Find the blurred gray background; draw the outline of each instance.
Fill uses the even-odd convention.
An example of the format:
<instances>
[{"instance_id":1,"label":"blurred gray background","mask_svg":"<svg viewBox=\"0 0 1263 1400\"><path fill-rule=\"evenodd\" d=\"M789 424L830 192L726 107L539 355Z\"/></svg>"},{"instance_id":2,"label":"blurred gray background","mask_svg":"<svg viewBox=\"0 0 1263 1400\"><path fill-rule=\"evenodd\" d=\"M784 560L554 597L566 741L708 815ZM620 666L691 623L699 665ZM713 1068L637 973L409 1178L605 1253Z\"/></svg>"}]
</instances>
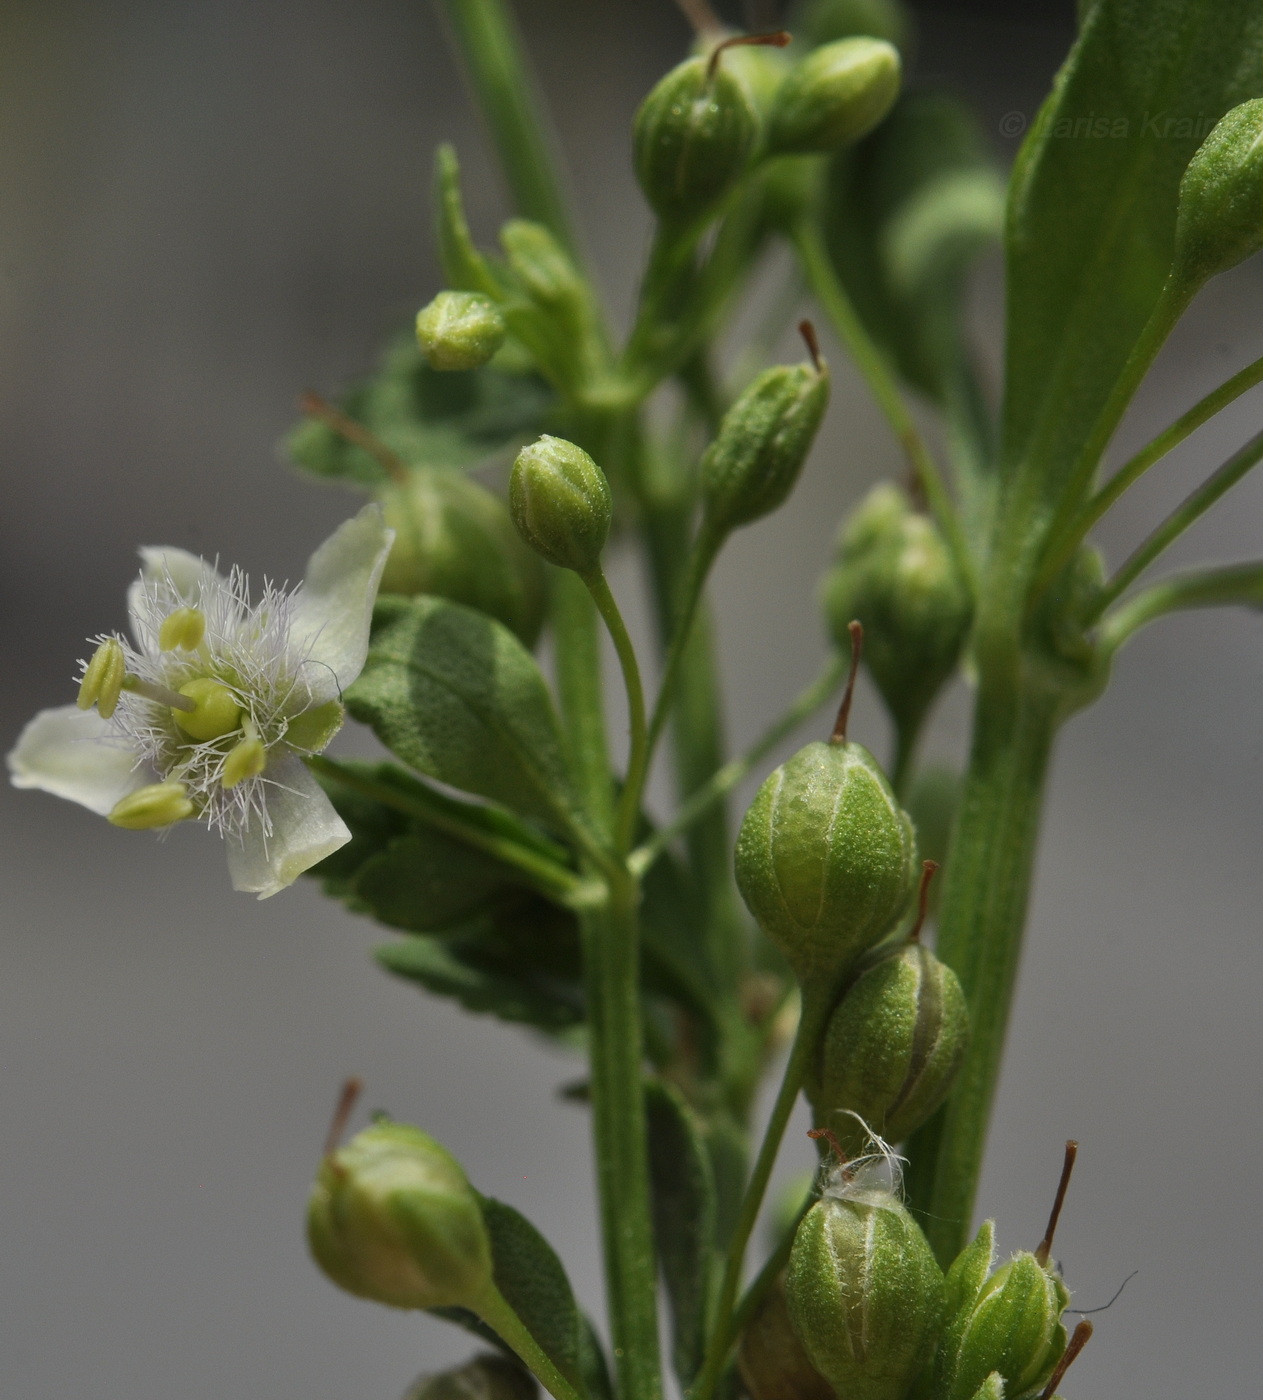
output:
<instances>
[{"instance_id":1,"label":"blurred gray background","mask_svg":"<svg viewBox=\"0 0 1263 1400\"><path fill-rule=\"evenodd\" d=\"M426 198L432 146L455 138L464 159L475 233L488 240L508 205L433 14L423 0L7 1L0 9L0 598L2 747L36 708L66 702L85 635L119 625L137 543L174 543L290 580L355 499L299 480L274 451L303 388L330 390L368 365L382 336L438 289ZM0 1394L17 1399L393 1400L415 1374L469 1354L463 1333L339 1295L306 1259L301 1227L304 1197L339 1079L363 1074L369 1102L425 1125L464 1159L477 1185L526 1211L561 1251L583 1300L600 1310L586 1114L556 1098L577 1062L495 1022L464 1017L374 970L367 953L379 935L302 884L267 904L232 895L217 843L199 828L159 841L115 830L68 803L0 789L3 973L0 979ZM1009 1249L1038 1240L1067 1135L1084 1145L1058 1247L1081 1308L1101 1304L1138 1269L1072 1376L1069 1395L1156 1400L1255 1393L1263 1219L1254 1196L1263 1141L1260 1060L1263 625L1237 612L1193 617L1148 631L1124 653L1108 697L1068 727L1059 746L1013 1034L980 1201ZM881 421L834 348L839 384L824 438L791 505L733 543L716 586L734 743L744 743L815 671L824 650L813 593L839 515L898 458ZM625 315L648 225L628 170L626 131L637 100L683 49L688 31L668 0L522 0L519 6L612 307ZM1034 110L1070 37L1060 13L993 5L986 11L926 11L919 74L971 95L1006 161L1000 117ZM1121 436L1125 451L1263 348L1260 269L1249 265L1211 286L1164 353ZM1153 474L1102 531L1114 560L1172 501L1259 425L1258 389ZM1253 557L1263 538L1263 478L1246 484L1179 547L1181 560ZM994 361L1001 293L995 265L978 280L977 323ZM933 742L945 755L961 751L968 697L945 703ZM853 732L880 750L885 722L865 692ZM624 561L615 582L642 626L638 576ZM797 1130L782 1155L787 1170L812 1160Z\"/></svg>"}]
</instances>

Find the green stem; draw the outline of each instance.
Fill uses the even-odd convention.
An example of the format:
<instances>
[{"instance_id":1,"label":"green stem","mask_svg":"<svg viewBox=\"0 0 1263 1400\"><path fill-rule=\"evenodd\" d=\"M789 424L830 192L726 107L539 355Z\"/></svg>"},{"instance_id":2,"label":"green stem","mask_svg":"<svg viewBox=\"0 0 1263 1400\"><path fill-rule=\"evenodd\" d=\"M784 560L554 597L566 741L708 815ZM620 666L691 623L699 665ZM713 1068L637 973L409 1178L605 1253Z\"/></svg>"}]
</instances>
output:
<instances>
[{"instance_id":1,"label":"green stem","mask_svg":"<svg viewBox=\"0 0 1263 1400\"><path fill-rule=\"evenodd\" d=\"M1147 538L1124 563L1099 594L1086 621L1089 626L1185 531L1263 458L1263 433L1258 433L1182 502Z\"/></svg>"},{"instance_id":2,"label":"green stem","mask_svg":"<svg viewBox=\"0 0 1263 1400\"><path fill-rule=\"evenodd\" d=\"M492 1283L473 1309L517 1355L546 1390L557 1400L583 1400L576 1388L568 1382L537 1342L499 1290Z\"/></svg>"},{"instance_id":3,"label":"green stem","mask_svg":"<svg viewBox=\"0 0 1263 1400\"><path fill-rule=\"evenodd\" d=\"M639 875L643 875L672 841L736 788L761 760L826 701L846 673L846 665L835 652L820 676L801 692L786 710L745 753L731 760L716 772L685 801L672 821L658 830L629 857L629 866Z\"/></svg>"},{"instance_id":4,"label":"green stem","mask_svg":"<svg viewBox=\"0 0 1263 1400\"><path fill-rule=\"evenodd\" d=\"M538 839L530 833L530 845L480 824L479 815L490 815L492 810L450 799L439 793L419 795L371 778L329 759L313 755L304 760L312 771L362 795L378 801L481 850L514 867L533 888L556 902L569 903L586 888L581 878L538 849ZM493 819L501 826L510 826L516 821L508 814L496 813Z\"/></svg>"},{"instance_id":5,"label":"green stem","mask_svg":"<svg viewBox=\"0 0 1263 1400\"><path fill-rule=\"evenodd\" d=\"M962 577L972 583L975 576L973 562L955 509L938 468L914 422L884 355L866 330L833 265L819 228L812 219L800 220L792 233L793 244L809 285L837 334L850 352L909 461L934 516L950 547Z\"/></svg>"},{"instance_id":6,"label":"green stem","mask_svg":"<svg viewBox=\"0 0 1263 1400\"><path fill-rule=\"evenodd\" d=\"M621 856L628 851L634 838L640 810L640 801L647 773L649 753L644 691L636 654L619 609L599 564L592 573L582 579L605 623L615 647L624 679L629 715L630 743L627 769L622 793L619 800L615 825L615 848Z\"/></svg>"},{"instance_id":7,"label":"green stem","mask_svg":"<svg viewBox=\"0 0 1263 1400\"><path fill-rule=\"evenodd\" d=\"M661 1388L656 1289L656 1258L652 1231L642 1068L642 1028L639 992L639 932L636 905L639 890L629 876L612 885L607 903L583 912L582 921L589 1024L590 1085L609 1312L620 1400L660 1400Z\"/></svg>"},{"instance_id":8,"label":"green stem","mask_svg":"<svg viewBox=\"0 0 1263 1400\"><path fill-rule=\"evenodd\" d=\"M970 1009L970 1043L953 1093L941 1115L912 1139L908 1183L913 1205L921 1210L927 1235L944 1268L966 1243L1014 987L1029 896L1045 777L1058 711L1057 696L1000 682L984 674L976 707L973 752L948 860L936 951L959 976Z\"/></svg>"},{"instance_id":9,"label":"green stem","mask_svg":"<svg viewBox=\"0 0 1263 1400\"><path fill-rule=\"evenodd\" d=\"M789 1119L830 1008L830 998L826 996L804 1002L795 1040L746 1190L728 1250L704 1362L694 1387L690 1391L691 1400L710 1400L721 1378L736 1334L733 1326L734 1308L741 1282L746 1252Z\"/></svg>"},{"instance_id":10,"label":"green stem","mask_svg":"<svg viewBox=\"0 0 1263 1400\"><path fill-rule=\"evenodd\" d=\"M552 625L558 698L571 764L582 799L597 829L604 833L612 832L614 801L604 717L598 616L586 586L572 570L552 569Z\"/></svg>"},{"instance_id":11,"label":"green stem","mask_svg":"<svg viewBox=\"0 0 1263 1400\"><path fill-rule=\"evenodd\" d=\"M1053 541L1032 587L1032 595L1038 597L1061 571L1090 530L1136 481L1198 428L1263 379L1263 357L1260 357L1203 398L1126 462L1092 498L1072 522L1060 530Z\"/></svg>"},{"instance_id":12,"label":"green stem","mask_svg":"<svg viewBox=\"0 0 1263 1400\"><path fill-rule=\"evenodd\" d=\"M1104 618L1100 634L1101 645L1111 653L1145 625L1176 611L1234 605L1263 609L1263 560L1249 563L1196 572L1162 580L1129 600Z\"/></svg>"},{"instance_id":13,"label":"green stem","mask_svg":"<svg viewBox=\"0 0 1263 1400\"><path fill-rule=\"evenodd\" d=\"M548 121L531 80L529 66L513 16L505 0L442 0L442 5L467 68L470 81L486 118L515 203L523 215L547 226L578 262L579 246L569 208L556 167Z\"/></svg>"}]
</instances>

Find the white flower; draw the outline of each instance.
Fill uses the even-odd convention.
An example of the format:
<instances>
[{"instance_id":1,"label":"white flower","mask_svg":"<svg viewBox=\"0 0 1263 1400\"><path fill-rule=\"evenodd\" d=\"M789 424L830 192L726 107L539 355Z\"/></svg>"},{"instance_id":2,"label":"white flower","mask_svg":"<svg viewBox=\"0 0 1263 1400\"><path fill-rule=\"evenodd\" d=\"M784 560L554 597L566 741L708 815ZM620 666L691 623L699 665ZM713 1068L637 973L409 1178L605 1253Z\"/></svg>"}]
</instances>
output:
<instances>
[{"instance_id":1,"label":"white flower","mask_svg":"<svg viewBox=\"0 0 1263 1400\"><path fill-rule=\"evenodd\" d=\"M246 578L235 568L226 578L209 564L178 548L142 548L143 569L128 593L131 638L104 634L83 670L79 704L42 711L27 725L7 760L13 784L69 798L127 828L162 828L184 819L200 819L224 835L234 888L267 898L350 839L350 833L301 758L324 748L342 723L341 695L365 665L372 606L393 536L375 503L341 526L310 558L304 582L291 593L265 583L261 598L251 603Z\"/></svg>"}]
</instances>

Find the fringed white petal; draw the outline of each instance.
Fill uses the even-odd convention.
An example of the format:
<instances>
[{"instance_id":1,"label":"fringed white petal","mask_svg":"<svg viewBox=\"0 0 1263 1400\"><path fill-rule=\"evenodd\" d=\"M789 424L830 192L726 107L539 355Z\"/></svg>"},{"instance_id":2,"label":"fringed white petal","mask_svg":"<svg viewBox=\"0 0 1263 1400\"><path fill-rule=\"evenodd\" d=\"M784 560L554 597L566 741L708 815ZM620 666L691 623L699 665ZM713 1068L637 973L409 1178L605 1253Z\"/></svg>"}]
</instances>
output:
<instances>
[{"instance_id":1,"label":"fringed white petal","mask_svg":"<svg viewBox=\"0 0 1263 1400\"><path fill-rule=\"evenodd\" d=\"M309 689L313 705L337 698L358 677L366 659L373 604L394 532L385 526L381 507L374 502L342 525L311 557L304 582L294 595L290 635L292 648L306 655L303 679Z\"/></svg>"},{"instance_id":2,"label":"fringed white petal","mask_svg":"<svg viewBox=\"0 0 1263 1400\"><path fill-rule=\"evenodd\" d=\"M137 763L137 751L110 721L104 719L94 710L82 710L73 705L40 711L26 726L6 761L15 787L41 790L77 803L100 815L107 815L121 798L155 778Z\"/></svg>"},{"instance_id":3,"label":"fringed white petal","mask_svg":"<svg viewBox=\"0 0 1263 1400\"><path fill-rule=\"evenodd\" d=\"M265 837L262 822L254 821L240 835L228 834L226 841L229 869L234 889L267 898L287 887L302 873L351 840L351 833L318 783L300 760L290 756L266 771L265 780L268 785L266 804L271 831Z\"/></svg>"}]
</instances>

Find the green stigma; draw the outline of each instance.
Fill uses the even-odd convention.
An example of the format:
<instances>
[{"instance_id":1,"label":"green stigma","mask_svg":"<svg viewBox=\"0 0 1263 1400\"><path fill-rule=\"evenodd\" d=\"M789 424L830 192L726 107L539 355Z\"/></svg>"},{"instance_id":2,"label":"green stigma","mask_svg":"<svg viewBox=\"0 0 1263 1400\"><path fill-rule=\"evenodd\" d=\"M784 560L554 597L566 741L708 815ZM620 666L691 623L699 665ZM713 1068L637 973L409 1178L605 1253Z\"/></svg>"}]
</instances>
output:
<instances>
[{"instance_id":1,"label":"green stigma","mask_svg":"<svg viewBox=\"0 0 1263 1400\"><path fill-rule=\"evenodd\" d=\"M102 718L110 718L114 712L123 686L126 662L121 644L113 637L100 644L89 662L83 676L77 700L78 708L88 710L95 704Z\"/></svg>"},{"instance_id":2,"label":"green stigma","mask_svg":"<svg viewBox=\"0 0 1263 1400\"><path fill-rule=\"evenodd\" d=\"M225 685L209 677L201 677L188 682L180 688L179 694L195 703L195 707L191 712L172 707L171 714L179 728L195 740L203 742L224 737L241 726L242 709L233 691Z\"/></svg>"},{"instance_id":3,"label":"green stigma","mask_svg":"<svg viewBox=\"0 0 1263 1400\"><path fill-rule=\"evenodd\" d=\"M121 799L107 815L110 823L125 829L140 830L161 828L194 817L197 811L188 797L185 785L179 781L170 780L140 788Z\"/></svg>"},{"instance_id":4,"label":"green stigma","mask_svg":"<svg viewBox=\"0 0 1263 1400\"><path fill-rule=\"evenodd\" d=\"M169 614L161 624L158 636L159 648L166 653L177 649L195 650L200 646L205 635L206 625L205 614L198 608L182 607Z\"/></svg>"}]
</instances>

